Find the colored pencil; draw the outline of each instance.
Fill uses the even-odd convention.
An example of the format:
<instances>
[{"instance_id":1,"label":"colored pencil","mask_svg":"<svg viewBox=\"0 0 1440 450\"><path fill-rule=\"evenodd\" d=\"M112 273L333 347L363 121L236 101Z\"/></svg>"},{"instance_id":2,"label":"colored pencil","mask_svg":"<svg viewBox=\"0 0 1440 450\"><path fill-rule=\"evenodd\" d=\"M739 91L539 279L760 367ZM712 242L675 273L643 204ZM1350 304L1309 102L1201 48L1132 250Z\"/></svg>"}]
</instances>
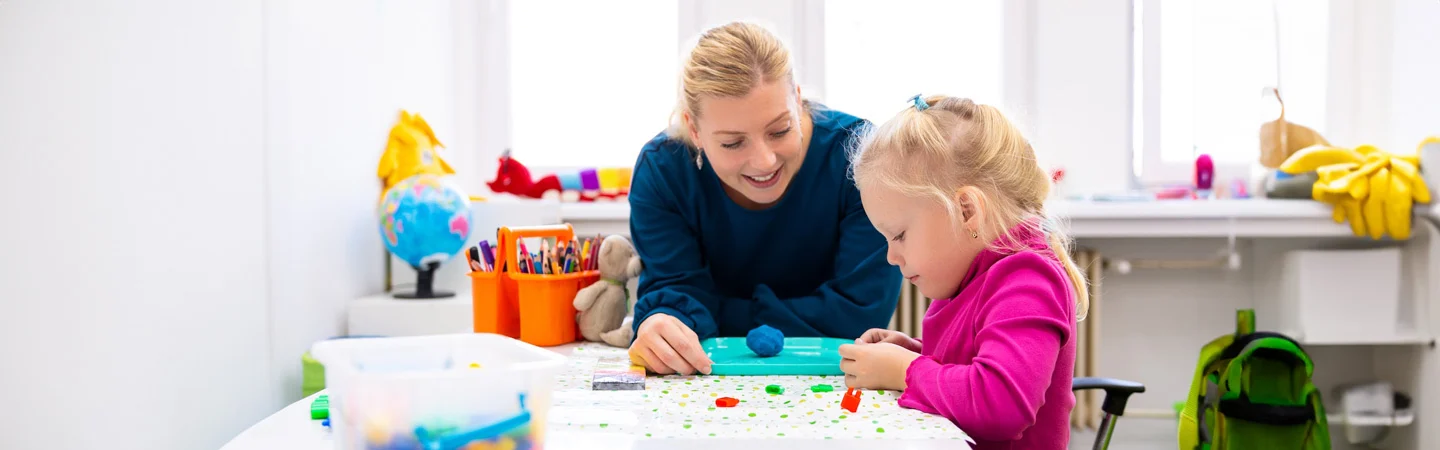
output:
<instances>
[{"instance_id":1,"label":"colored pencil","mask_svg":"<svg viewBox=\"0 0 1440 450\"><path fill-rule=\"evenodd\" d=\"M490 271L495 271L494 258L492 249L487 240L482 240L479 244L479 249L481 254L481 258Z\"/></svg>"}]
</instances>

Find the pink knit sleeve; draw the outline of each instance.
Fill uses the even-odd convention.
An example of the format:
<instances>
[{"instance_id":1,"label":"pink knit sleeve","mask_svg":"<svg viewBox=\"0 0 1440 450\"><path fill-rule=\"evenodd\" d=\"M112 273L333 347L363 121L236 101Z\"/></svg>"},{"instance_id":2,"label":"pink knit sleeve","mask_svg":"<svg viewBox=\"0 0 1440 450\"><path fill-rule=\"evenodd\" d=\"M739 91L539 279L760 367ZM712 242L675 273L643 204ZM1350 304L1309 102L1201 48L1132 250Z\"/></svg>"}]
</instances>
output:
<instances>
[{"instance_id":1,"label":"pink knit sleeve","mask_svg":"<svg viewBox=\"0 0 1440 450\"><path fill-rule=\"evenodd\" d=\"M928 356L919 357L906 369L907 388L899 399L900 406L944 416L975 438L986 440L1014 440L1033 424L1042 405L1070 325L1069 291L1064 277L1038 257L1018 253L992 266L987 291L975 300L986 302L979 310L978 352L969 364L943 364Z\"/></svg>"}]
</instances>

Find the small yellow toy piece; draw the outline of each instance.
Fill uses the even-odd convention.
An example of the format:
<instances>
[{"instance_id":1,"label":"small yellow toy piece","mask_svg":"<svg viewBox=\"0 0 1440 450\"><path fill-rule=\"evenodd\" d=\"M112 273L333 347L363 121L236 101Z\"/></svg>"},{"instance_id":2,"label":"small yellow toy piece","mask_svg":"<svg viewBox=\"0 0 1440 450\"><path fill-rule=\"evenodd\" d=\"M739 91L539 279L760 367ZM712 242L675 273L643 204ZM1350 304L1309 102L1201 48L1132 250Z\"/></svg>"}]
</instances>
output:
<instances>
[{"instance_id":1,"label":"small yellow toy piece","mask_svg":"<svg viewBox=\"0 0 1440 450\"><path fill-rule=\"evenodd\" d=\"M473 362L469 365L470 368L475 369L479 369L482 367L479 363Z\"/></svg>"},{"instance_id":2,"label":"small yellow toy piece","mask_svg":"<svg viewBox=\"0 0 1440 450\"><path fill-rule=\"evenodd\" d=\"M436 137L430 126L420 115L401 110L397 121L390 130L386 147L378 163L377 174L382 184L381 199L392 186L402 180L418 174L453 175L456 171L437 153L437 148L446 148ZM471 196L471 200L484 201L483 197Z\"/></svg>"},{"instance_id":3,"label":"small yellow toy piece","mask_svg":"<svg viewBox=\"0 0 1440 450\"><path fill-rule=\"evenodd\" d=\"M1314 171L1318 177L1312 189L1312 199L1332 206L1334 220L1338 223L1348 220L1355 235L1379 239L1387 235L1396 240L1409 239L1412 231L1412 208L1414 204L1428 204L1431 200L1430 188L1422 177L1419 165L1419 149L1437 139L1432 137L1421 143L1414 155L1393 154L1370 145L1362 145L1352 150L1323 144L1312 145L1297 151L1279 165L1281 171L1292 174Z\"/></svg>"}]
</instances>

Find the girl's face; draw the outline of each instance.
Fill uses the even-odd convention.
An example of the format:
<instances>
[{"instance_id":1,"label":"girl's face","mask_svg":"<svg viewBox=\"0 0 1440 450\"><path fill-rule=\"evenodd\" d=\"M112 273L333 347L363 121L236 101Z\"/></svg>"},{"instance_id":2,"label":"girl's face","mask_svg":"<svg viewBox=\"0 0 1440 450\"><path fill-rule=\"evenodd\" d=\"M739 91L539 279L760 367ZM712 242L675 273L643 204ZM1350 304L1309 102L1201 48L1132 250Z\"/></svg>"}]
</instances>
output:
<instances>
[{"instance_id":1,"label":"girl's face","mask_svg":"<svg viewBox=\"0 0 1440 450\"><path fill-rule=\"evenodd\" d=\"M701 148L732 199L748 208L757 209L773 204L780 199L803 161L806 151L803 127L810 122L802 120L801 96L798 87L791 88L788 83L766 83L756 87L743 97L708 97L701 100L699 117L687 117L692 140Z\"/></svg>"},{"instance_id":2,"label":"girl's face","mask_svg":"<svg viewBox=\"0 0 1440 450\"><path fill-rule=\"evenodd\" d=\"M984 237L972 238L971 233L980 222L977 208L966 207L965 221L956 225L944 206L933 200L911 197L884 186L863 186L861 190L862 204L873 225L888 241L887 261L899 268L906 279L918 287L923 296L934 299L946 299L954 297L958 293L962 280L976 256L985 248Z\"/></svg>"}]
</instances>

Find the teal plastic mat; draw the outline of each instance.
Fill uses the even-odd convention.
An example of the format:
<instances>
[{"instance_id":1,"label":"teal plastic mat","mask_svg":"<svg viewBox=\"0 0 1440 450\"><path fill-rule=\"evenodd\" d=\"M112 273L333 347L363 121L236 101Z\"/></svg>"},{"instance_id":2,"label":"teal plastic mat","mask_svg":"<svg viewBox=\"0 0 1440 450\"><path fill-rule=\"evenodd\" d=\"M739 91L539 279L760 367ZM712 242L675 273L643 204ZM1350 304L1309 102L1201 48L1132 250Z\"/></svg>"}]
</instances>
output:
<instances>
[{"instance_id":1,"label":"teal plastic mat","mask_svg":"<svg viewBox=\"0 0 1440 450\"><path fill-rule=\"evenodd\" d=\"M800 375L833 376L843 375L840 366L839 346L854 341L845 339L831 338L792 337L784 338L784 347L780 354L770 357L759 357L747 347L745 337L722 337L708 339L701 342L704 351L713 362L711 375Z\"/></svg>"}]
</instances>

